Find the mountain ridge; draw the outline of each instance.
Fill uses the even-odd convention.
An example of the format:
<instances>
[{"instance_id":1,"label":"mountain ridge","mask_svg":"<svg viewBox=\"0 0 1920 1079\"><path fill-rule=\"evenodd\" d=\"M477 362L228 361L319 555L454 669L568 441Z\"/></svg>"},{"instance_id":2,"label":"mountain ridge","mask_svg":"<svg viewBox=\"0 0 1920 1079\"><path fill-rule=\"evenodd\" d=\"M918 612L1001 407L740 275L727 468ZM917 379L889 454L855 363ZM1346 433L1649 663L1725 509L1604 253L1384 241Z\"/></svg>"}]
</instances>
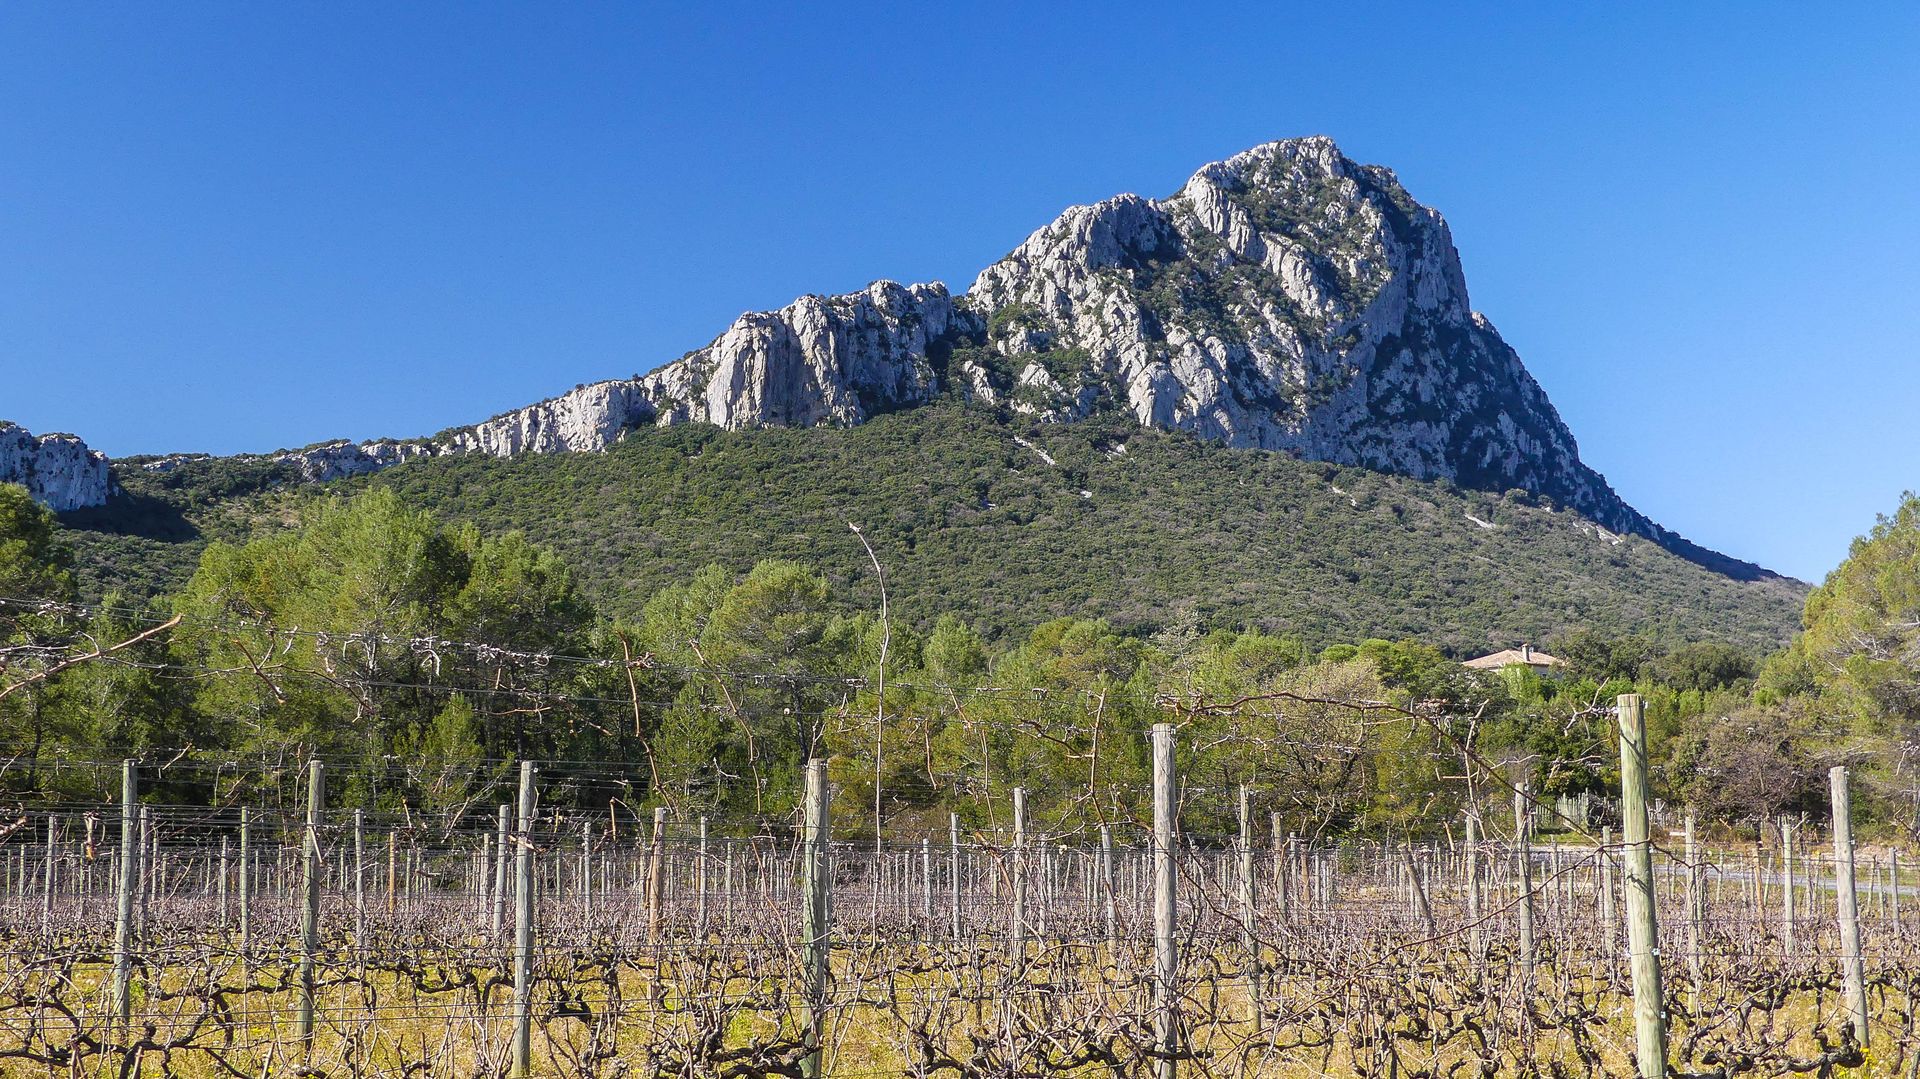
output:
<instances>
[{"instance_id":1,"label":"mountain ridge","mask_svg":"<svg viewBox=\"0 0 1920 1079\"><path fill-rule=\"evenodd\" d=\"M1263 449L1492 491L1513 489L1554 499L1612 531L1640 535L1715 572L1746 581L1774 576L1770 570L1696 545L1639 513L1579 457L1577 442L1546 395L1485 316L1471 308L1463 269L1443 216L1411 198L1389 168L1353 162L1324 136L1270 142L1201 167L1173 194L1157 200L1129 194L1068 208L980 273L966 293L954 297L944 285L877 281L852 294L802 296L779 310L744 313L706 345L634 378L603 380L427 438L334 441L269 456L310 482L329 482L425 457L603 451L636 428L704 422L725 429L854 425L953 394L1048 423L1077 422L1112 411L1147 427L1186 432L1234 448ZM186 458L171 454L133 466L164 471Z\"/></svg>"}]
</instances>

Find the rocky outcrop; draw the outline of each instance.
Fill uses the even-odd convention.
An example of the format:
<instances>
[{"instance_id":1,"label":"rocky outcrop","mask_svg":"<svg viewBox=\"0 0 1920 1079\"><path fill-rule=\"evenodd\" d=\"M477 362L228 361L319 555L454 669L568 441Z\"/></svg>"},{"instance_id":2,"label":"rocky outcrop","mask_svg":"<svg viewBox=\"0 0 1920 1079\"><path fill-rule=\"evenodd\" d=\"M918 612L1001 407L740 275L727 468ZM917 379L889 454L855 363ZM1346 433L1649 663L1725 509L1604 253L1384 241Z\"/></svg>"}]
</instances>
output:
<instances>
[{"instance_id":1,"label":"rocky outcrop","mask_svg":"<svg viewBox=\"0 0 1920 1079\"><path fill-rule=\"evenodd\" d=\"M1142 424L1185 431L1226 443L1490 488L1520 488L1551 496L1615 529L1654 535L1654 528L1579 460L1575 441L1546 397L1488 321L1471 309L1460 261L1443 218L1412 200L1388 169L1353 163L1325 137L1271 143L1202 168L1173 197L1152 201L1129 195L1069 210L981 274L964 302L993 318L989 349L1012 367L1012 406L1051 420L1074 420L1107 405L1123 408Z\"/></svg>"},{"instance_id":2,"label":"rocky outcrop","mask_svg":"<svg viewBox=\"0 0 1920 1079\"><path fill-rule=\"evenodd\" d=\"M34 435L16 424L0 421L0 482L22 484L36 500L58 512L103 505L110 491L110 469L106 454L90 450L80 438L69 434Z\"/></svg>"},{"instance_id":3,"label":"rocky outcrop","mask_svg":"<svg viewBox=\"0 0 1920 1079\"><path fill-rule=\"evenodd\" d=\"M308 480L321 481L375 471L415 457L467 453L509 456L524 453L591 452L606 449L630 428L700 421L728 428L857 424L875 414L928 401L943 388L932 355L943 338L981 330L980 320L957 306L942 284L904 286L882 280L855 294L833 297L807 296L778 311L745 314L711 343L646 376L581 385L570 392L428 440L327 443L278 455Z\"/></svg>"}]
</instances>

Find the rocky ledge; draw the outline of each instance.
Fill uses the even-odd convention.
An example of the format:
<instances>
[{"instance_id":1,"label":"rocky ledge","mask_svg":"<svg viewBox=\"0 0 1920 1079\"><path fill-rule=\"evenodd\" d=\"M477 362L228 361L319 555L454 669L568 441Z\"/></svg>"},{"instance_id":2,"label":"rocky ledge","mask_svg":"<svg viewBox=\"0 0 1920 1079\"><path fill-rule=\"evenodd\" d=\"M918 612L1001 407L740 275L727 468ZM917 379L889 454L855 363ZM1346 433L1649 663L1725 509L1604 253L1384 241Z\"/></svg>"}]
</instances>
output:
<instances>
[{"instance_id":1,"label":"rocky ledge","mask_svg":"<svg viewBox=\"0 0 1920 1079\"><path fill-rule=\"evenodd\" d=\"M78 436L59 433L36 436L16 423L0 422L0 482L22 484L36 500L59 512L104 504L110 490L110 469L106 454L91 450Z\"/></svg>"}]
</instances>

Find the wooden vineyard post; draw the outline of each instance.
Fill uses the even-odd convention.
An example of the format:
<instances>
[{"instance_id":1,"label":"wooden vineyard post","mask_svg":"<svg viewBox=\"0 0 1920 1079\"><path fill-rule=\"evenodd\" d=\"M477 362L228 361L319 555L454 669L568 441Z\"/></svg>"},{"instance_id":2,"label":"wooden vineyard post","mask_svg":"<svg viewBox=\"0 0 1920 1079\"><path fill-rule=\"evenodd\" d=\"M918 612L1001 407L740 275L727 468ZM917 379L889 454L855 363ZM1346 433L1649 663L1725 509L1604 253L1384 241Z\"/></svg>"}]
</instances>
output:
<instances>
[{"instance_id":1,"label":"wooden vineyard post","mask_svg":"<svg viewBox=\"0 0 1920 1079\"><path fill-rule=\"evenodd\" d=\"M53 937L52 918L53 897L55 889L56 867L58 852L58 818L49 812L46 818L46 828L44 852L41 906L41 935L43 943L50 948Z\"/></svg>"},{"instance_id":2,"label":"wooden vineyard post","mask_svg":"<svg viewBox=\"0 0 1920 1079\"><path fill-rule=\"evenodd\" d=\"M1286 840L1282 832L1282 818L1278 810L1269 813L1270 840L1273 863L1273 889L1277 914L1283 926L1288 922L1289 912L1288 850Z\"/></svg>"},{"instance_id":3,"label":"wooden vineyard post","mask_svg":"<svg viewBox=\"0 0 1920 1079\"><path fill-rule=\"evenodd\" d=\"M1631 980L1633 985L1638 1068L1642 1079L1663 1079L1667 1075L1665 1013L1658 947L1658 937L1648 815L1647 751L1643 701L1638 694L1624 694L1617 699L1616 710L1620 730L1623 846Z\"/></svg>"},{"instance_id":4,"label":"wooden vineyard post","mask_svg":"<svg viewBox=\"0 0 1920 1079\"><path fill-rule=\"evenodd\" d=\"M1416 850L1411 842L1401 849L1408 877L1410 892L1413 902L1413 911L1427 938L1431 939L1437 936L1436 924Z\"/></svg>"},{"instance_id":5,"label":"wooden vineyard post","mask_svg":"<svg viewBox=\"0 0 1920 1079\"><path fill-rule=\"evenodd\" d=\"M921 843L920 858L921 892L921 921L931 930L933 914L933 880L931 842L930 837L923 836Z\"/></svg>"},{"instance_id":6,"label":"wooden vineyard post","mask_svg":"<svg viewBox=\"0 0 1920 1079\"><path fill-rule=\"evenodd\" d=\"M490 935L495 947L504 947L505 939L504 935L508 882L510 820L511 808L503 803L497 809L493 901L490 923ZM389 913L391 913L391 868L389 878Z\"/></svg>"},{"instance_id":7,"label":"wooden vineyard post","mask_svg":"<svg viewBox=\"0 0 1920 1079\"><path fill-rule=\"evenodd\" d=\"M1155 1079L1176 1079L1176 1052L1179 1044L1176 864L1174 850L1177 800L1173 725L1158 722L1152 727L1153 855L1155 971L1154 989L1156 1046Z\"/></svg>"},{"instance_id":8,"label":"wooden vineyard post","mask_svg":"<svg viewBox=\"0 0 1920 1079\"><path fill-rule=\"evenodd\" d=\"M706 937L708 917L708 879L709 821L707 816L703 815L699 819L698 847L697 852L697 938L702 940Z\"/></svg>"},{"instance_id":9,"label":"wooden vineyard post","mask_svg":"<svg viewBox=\"0 0 1920 1079\"><path fill-rule=\"evenodd\" d=\"M1783 953L1790 959L1796 950L1796 889L1794 877L1794 856L1793 823L1783 818L1781 825L1783 892L1781 934Z\"/></svg>"},{"instance_id":10,"label":"wooden vineyard post","mask_svg":"<svg viewBox=\"0 0 1920 1079\"><path fill-rule=\"evenodd\" d=\"M532 958L534 943L534 869L533 820L535 809L535 767L532 761L523 761L520 769L516 847L516 910L513 995L512 1001L514 1029L512 1074L518 1079L531 1075L531 1028Z\"/></svg>"},{"instance_id":11,"label":"wooden vineyard post","mask_svg":"<svg viewBox=\"0 0 1920 1079\"><path fill-rule=\"evenodd\" d=\"M314 1032L315 961L319 946L319 920L323 872L319 831L324 794L324 765L319 759L309 761L306 821L303 843L301 944L298 962L300 989L295 1035L305 1053L311 1051Z\"/></svg>"},{"instance_id":12,"label":"wooden vineyard post","mask_svg":"<svg viewBox=\"0 0 1920 1079\"><path fill-rule=\"evenodd\" d=\"M806 986L805 1015L807 1054L800 1059L801 1075L807 1079L817 1079L821 1074L826 1012L830 946L828 939L829 893L830 885L827 862L829 838L828 789L825 761L811 760L807 765L801 859L802 929Z\"/></svg>"},{"instance_id":13,"label":"wooden vineyard post","mask_svg":"<svg viewBox=\"0 0 1920 1079\"><path fill-rule=\"evenodd\" d=\"M656 806L653 812L653 828L647 867L646 890L646 911L649 941L656 944L660 942L664 885L664 848L666 824L666 808Z\"/></svg>"},{"instance_id":14,"label":"wooden vineyard post","mask_svg":"<svg viewBox=\"0 0 1920 1079\"><path fill-rule=\"evenodd\" d=\"M1117 886L1113 848L1112 832L1109 825L1103 824L1099 826L1100 848L1100 870L1104 895L1103 903L1108 964L1118 964L1118 949Z\"/></svg>"},{"instance_id":15,"label":"wooden vineyard post","mask_svg":"<svg viewBox=\"0 0 1920 1079\"><path fill-rule=\"evenodd\" d=\"M1238 789L1237 811L1239 831L1237 854L1240 916L1243 946L1252 964L1257 968L1255 921L1255 873L1250 789L1242 783Z\"/></svg>"},{"instance_id":16,"label":"wooden vineyard post","mask_svg":"<svg viewBox=\"0 0 1920 1079\"><path fill-rule=\"evenodd\" d=\"M1523 992L1531 993L1535 983L1535 929L1530 840L1526 786L1524 782L1515 790L1513 803L1515 838L1514 854L1518 884L1519 962Z\"/></svg>"},{"instance_id":17,"label":"wooden vineyard post","mask_svg":"<svg viewBox=\"0 0 1920 1079\"><path fill-rule=\"evenodd\" d=\"M1600 916L1602 928L1606 935L1608 954L1617 957L1620 927L1617 921L1614 848L1614 837L1612 827L1603 828L1601 846L1598 853L1600 874Z\"/></svg>"},{"instance_id":18,"label":"wooden vineyard post","mask_svg":"<svg viewBox=\"0 0 1920 1079\"><path fill-rule=\"evenodd\" d=\"M1703 977L1702 945L1705 898L1696 837L1696 821L1691 813L1684 820L1684 841L1687 872L1685 896L1688 922L1688 967L1691 984L1691 1001L1697 1006L1700 999L1700 987Z\"/></svg>"},{"instance_id":19,"label":"wooden vineyard post","mask_svg":"<svg viewBox=\"0 0 1920 1079\"><path fill-rule=\"evenodd\" d=\"M1891 911L1893 926L1897 934L1902 928L1903 924L1900 884L1900 857L1898 848L1892 848L1889 854L1889 881L1891 888Z\"/></svg>"},{"instance_id":20,"label":"wooden vineyard post","mask_svg":"<svg viewBox=\"0 0 1920 1079\"><path fill-rule=\"evenodd\" d=\"M953 942L956 946L960 943L962 936L961 891L961 860L960 831L958 814L949 812L949 910Z\"/></svg>"},{"instance_id":21,"label":"wooden vineyard post","mask_svg":"<svg viewBox=\"0 0 1920 1079\"><path fill-rule=\"evenodd\" d=\"M130 987L132 934L134 913L134 894L138 884L140 855L137 817L138 781L137 767L132 760L123 761L122 784L120 871L116 886L116 919L113 957L112 1012L116 1030L125 1031L130 1021L131 1001Z\"/></svg>"},{"instance_id":22,"label":"wooden vineyard post","mask_svg":"<svg viewBox=\"0 0 1920 1079\"><path fill-rule=\"evenodd\" d=\"M1467 916L1469 924L1469 946L1471 954L1477 958L1484 954L1484 930L1482 924L1482 903L1480 857L1479 820L1477 811L1470 811L1465 818L1464 867L1467 890Z\"/></svg>"},{"instance_id":23,"label":"wooden vineyard post","mask_svg":"<svg viewBox=\"0 0 1920 1079\"><path fill-rule=\"evenodd\" d=\"M1027 843L1027 824L1026 793L1024 787L1015 787L1012 792L1013 816L1013 829L1011 859L1011 886L1012 894L1010 936L1016 972L1024 965L1027 923L1027 877L1025 860Z\"/></svg>"},{"instance_id":24,"label":"wooden vineyard post","mask_svg":"<svg viewBox=\"0 0 1920 1079\"><path fill-rule=\"evenodd\" d=\"M367 920L365 886L364 810L355 809L353 820L353 837L354 939L357 972L364 978L367 954Z\"/></svg>"},{"instance_id":25,"label":"wooden vineyard post","mask_svg":"<svg viewBox=\"0 0 1920 1079\"><path fill-rule=\"evenodd\" d=\"M385 898L387 914L390 920L395 913L398 896L397 841L397 832L390 830L388 834L387 851L387 864Z\"/></svg>"},{"instance_id":26,"label":"wooden vineyard post","mask_svg":"<svg viewBox=\"0 0 1920 1079\"><path fill-rule=\"evenodd\" d=\"M1830 771L1833 824L1833 839L1837 892L1837 914L1841 939L1844 987L1858 1044L1864 1049L1869 1043L1869 1027L1856 889L1854 853L1850 817L1850 794L1846 766L1834 766Z\"/></svg>"},{"instance_id":27,"label":"wooden vineyard post","mask_svg":"<svg viewBox=\"0 0 1920 1079\"><path fill-rule=\"evenodd\" d=\"M231 851L231 841L229 836L222 835L220 845L218 876L216 884L218 913L218 927L223 933L229 928L229 883Z\"/></svg>"},{"instance_id":28,"label":"wooden vineyard post","mask_svg":"<svg viewBox=\"0 0 1920 1079\"><path fill-rule=\"evenodd\" d=\"M240 950L243 960L249 956L251 948L251 920L253 872L250 830L251 826L250 809L243 807L240 812L239 841L238 915L240 938Z\"/></svg>"},{"instance_id":29,"label":"wooden vineyard post","mask_svg":"<svg viewBox=\"0 0 1920 1079\"><path fill-rule=\"evenodd\" d=\"M136 902L134 916L134 937L136 941L145 942L148 923L149 904L156 860L153 856L155 850L151 808L143 805L137 808L138 827L136 841L136 863L135 884Z\"/></svg>"}]
</instances>

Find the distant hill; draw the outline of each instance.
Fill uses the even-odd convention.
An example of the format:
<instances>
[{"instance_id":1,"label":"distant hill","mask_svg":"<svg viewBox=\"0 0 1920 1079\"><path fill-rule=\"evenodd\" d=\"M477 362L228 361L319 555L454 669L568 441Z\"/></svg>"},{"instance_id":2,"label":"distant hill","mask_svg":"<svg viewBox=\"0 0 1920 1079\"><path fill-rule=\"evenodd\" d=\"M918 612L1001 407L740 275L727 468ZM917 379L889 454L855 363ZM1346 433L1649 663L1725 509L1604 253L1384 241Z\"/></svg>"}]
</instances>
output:
<instances>
[{"instance_id":1,"label":"distant hill","mask_svg":"<svg viewBox=\"0 0 1920 1079\"><path fill-rule=\"evenodd\" d=\"M637 429L603 453L422 457L373 474L322 485L301 482L291 464L261 459L177 459L164 471L121 464L122 492L103 507L64 514L80 552L85 587L160 591L182 583L208 537L236 538L287 524L305 500L371 483L391 486L411 503L488 530L518 529L565 554L605 610L631 614L656 589L711 561L740 570L767 556L797 559L828 573L842 602L871 605L876 594L849 520L862 525L887 568L894 610L919 622L951 610L991 631L1018 630L1055 615L1101 616L1144 631L1177 623L1244 624L1297 633L1316 644L1373 636L1416 636L1462 654L1584 627L1611 633L1649 631L1669 640L1712 638L1763 648L1781 644L1796 624L1805 585L1772 575L1733 578L1519 490L1497 493L1213 443L1106 415L1071 424L1046 423L975 403L942 401L847 428L724 430L706 424Z\"/></svg>"}]
</instances>

